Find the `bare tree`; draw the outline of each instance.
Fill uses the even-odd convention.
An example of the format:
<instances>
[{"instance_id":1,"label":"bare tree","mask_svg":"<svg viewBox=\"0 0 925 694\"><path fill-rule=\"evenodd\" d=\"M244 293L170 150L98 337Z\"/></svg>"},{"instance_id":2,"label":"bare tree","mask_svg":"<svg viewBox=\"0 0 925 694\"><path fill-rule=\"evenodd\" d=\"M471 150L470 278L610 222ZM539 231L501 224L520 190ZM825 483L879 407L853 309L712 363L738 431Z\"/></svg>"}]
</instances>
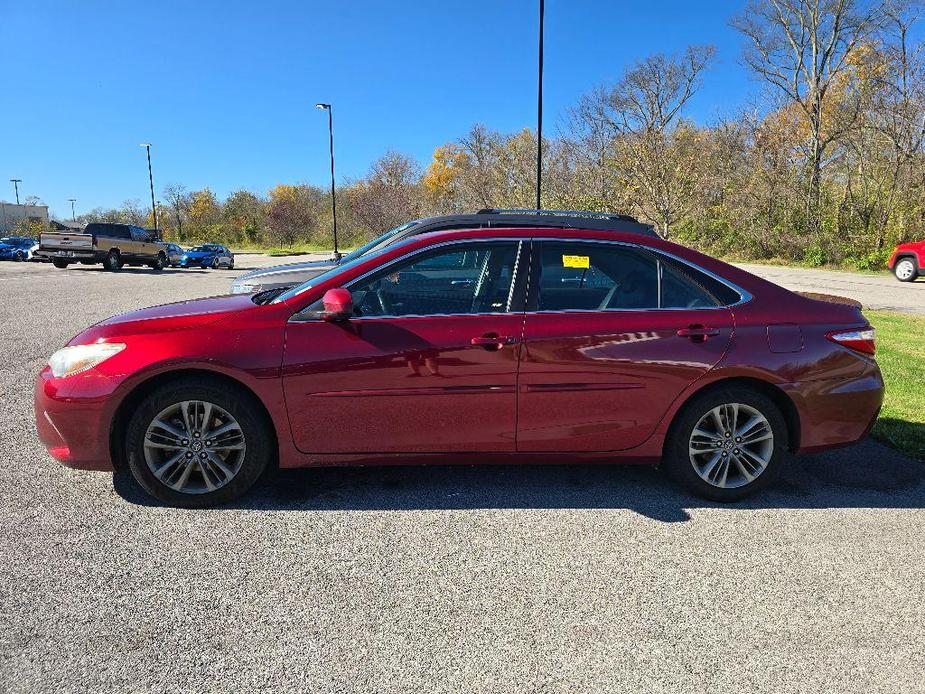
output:
<instances>
[{"instance_id":1,"label":"bare tree","mask_svg":"<svg viewBox=\"0 0 925 694\"><path fill-rule=\"evenodd\" d=\"M692 46L679 56L653 55L628 70L617 84L606 93L598 91L597 104L592 101L585 105L585 113L594 118L601 118L613 134L615 146L614 164L619 178L631 193L633 205L647 218L656 224L663 237L669 237L671 226L689 209L691 198L690 193L696 184L696 161L697 130L682 120L683 109L699 88L703 73L716 53L713 46ZM607 99L606 105L600 102L602 97Z\"/></svg>"},{"instance_id":2,"label":"bare tree","mask_svg":"<svg viewBox=\"0 0 925 694\"><path fill-rule=\"evenodd\" d=\"M424 196L420 181L421 175L420 164L410 157L391 151L374 162L366 179L352 183L345 191L351 214L372 234L378 234L422 215L424 211Z\"/></svg>"},{"instance_id":3,"label":"bare tree","mask_svg":"<svg viewBox=\"0 0 925 694\"><path fill-rule=\"evenodd\" d=\"M757 75L800 107L808 127L807 166L805 209L808 230L818 235L820 231L821 174L829 147L853 127L861 109L856 108L848 118L826 120L826 109L830 101L843 97L834 93L834 87L849 68L849 58L862 41L874 31L882 15L882 5L864 0L750 0L745 11L733 20L733 24L748 40L744 55L745 64Z\"/></svg>"},{"instance_id":4,"label":"bare tree","mask_svg":"<svg viewBox=\"0 0 925 694\"><path fill-rule=\"evenodd\" d=\"M185 219L189 208L190 196L185 186L181 184L170 184L163 189L162 195L167 201L172 210L177 228L177 236L178 240L183 240L183 223Z\"/></svg>"}]
</instances>

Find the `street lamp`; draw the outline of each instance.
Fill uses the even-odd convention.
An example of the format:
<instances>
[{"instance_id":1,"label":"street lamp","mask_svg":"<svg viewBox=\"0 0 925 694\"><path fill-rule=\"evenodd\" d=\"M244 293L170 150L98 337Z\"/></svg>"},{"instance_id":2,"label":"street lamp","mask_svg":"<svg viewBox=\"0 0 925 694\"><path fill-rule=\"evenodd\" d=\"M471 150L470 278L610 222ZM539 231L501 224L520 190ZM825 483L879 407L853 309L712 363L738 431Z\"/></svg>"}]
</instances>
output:
<instances>
[{"instance_id":1,"label":"street lamp","mask_svg":"<svg viewBox=\"0 0 925 694\"><path fill-rule=\"evenodd\" d=\"M537 210L541 209L541 188L542 166L542 118L543 96L543 56L544 52L543 48L544 30L544 0L539 0L539 34L538 57L538 98L537 121L538 125L537 130L537 161L536 206Z\"/></svg>"},{"instance_id":2,"label":"street lamp","mask_svg":"<svg viewBox=\"0 0 925 694\"><path fill-rule=\"evenodd\" d=\"M10 181L14 184L16 204L18 205L20 204L18 192L18 183L22 182L22 179L10 179Z\"/></svg>"},{"instance_id":3,"label":"street lamp","mask_svg":"<svg viewBox=\"0 0 925 694\"><path fill-rule=\"evenodd\" d=\"M331 181L331 193L332 205L333 227L334 255L335 260L340 260L341 255L338 250L336 209L335 180L334 147L333 149L333 110L331 104L321 103L317 103L316 108L323 110L327 110L329 118L329 133L330 155Z\"/></svg>"},{"instance_id":4,"label":"street lamp","mask_svg":"<svg viewBox=\"0 0 925 694\"><path fill-rule=\"evenodd\" d=\"M139 146L146 148L147 154L147 159L149 174L149 179L153 220L154 224L155 234L159 234L159 229L158 225L154 191L150 151L151 145L150 143L141 143Z\"/></svg>"},{"instance_id":5,"label":"street lamp","mask_svg":"<svg viewBox=\"0 0 925 694\"><path fill-rule=\"evenodd\" d=\"M75 212L75 205L76 199L70 198L72 199L68 199L71 205L72 211L72 221L76 221Z\"/></svg>"}]
</instances>

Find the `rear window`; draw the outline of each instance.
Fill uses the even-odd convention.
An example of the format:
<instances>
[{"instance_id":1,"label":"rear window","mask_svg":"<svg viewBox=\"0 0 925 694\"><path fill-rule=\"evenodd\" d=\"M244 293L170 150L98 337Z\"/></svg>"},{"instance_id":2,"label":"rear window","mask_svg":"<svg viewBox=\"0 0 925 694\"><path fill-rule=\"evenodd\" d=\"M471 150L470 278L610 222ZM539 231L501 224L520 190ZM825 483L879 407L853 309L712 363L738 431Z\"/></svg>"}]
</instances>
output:
<instances>
[{"instance_id":1,"label":"rear window","mask_svg":"<svg viewBox=\"0 0 925 694\"><path fill-rule=\"evenodd\" d=\"M128 226L121 224L99 223L90 223L85 229L85 233L107 238L126 239L130 239L131 235Z\"/></svg>"}]
</instances>

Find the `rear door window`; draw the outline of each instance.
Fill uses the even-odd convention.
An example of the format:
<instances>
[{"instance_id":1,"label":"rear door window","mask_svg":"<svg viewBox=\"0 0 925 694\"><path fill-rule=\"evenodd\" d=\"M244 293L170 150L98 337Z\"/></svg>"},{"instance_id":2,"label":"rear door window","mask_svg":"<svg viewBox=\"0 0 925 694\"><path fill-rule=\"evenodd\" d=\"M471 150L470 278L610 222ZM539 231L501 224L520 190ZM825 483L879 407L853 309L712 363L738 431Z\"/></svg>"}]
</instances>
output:
<instances>
[{"instance_id":1,"label":"rear door window","mask_svg":"<svg viewBox=\"0 0 925 694\"><path fill-rule=\"evenodd\" d=\"M632 309L659 308L658 264L656 259L648 254L630 247L610 244L571 242L544 242L540 244L539 276L535 289L536 311L550 311Z\"/></svg>"},{"instance_id":2,"label":"rear door window","mask_svg":"<svg viewBox=\"0 0 925 694\"><path fill-rule=\"evenodd\" d=\"M629 245L601 243L548 241L540 243L539 261L534 264L538 278L531 292L533 311L587 311L709 308L734 304L741 299L740 293L704 272L662 254Z\"/></svg>"}]
</instances>

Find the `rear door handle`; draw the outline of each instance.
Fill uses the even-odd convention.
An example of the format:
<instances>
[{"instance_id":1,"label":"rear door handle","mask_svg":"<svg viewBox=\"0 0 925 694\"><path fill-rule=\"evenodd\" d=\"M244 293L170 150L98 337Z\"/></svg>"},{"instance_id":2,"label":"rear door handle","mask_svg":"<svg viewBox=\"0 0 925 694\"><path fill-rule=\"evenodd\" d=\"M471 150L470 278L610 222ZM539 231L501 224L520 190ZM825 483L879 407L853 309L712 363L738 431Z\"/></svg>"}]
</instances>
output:
<instances>
[{"instance_id":1,"label":"rear door handle","mask_svg":"<svg viewBox=\"0 0 925 694\"><path fill-rule=\"evenodd\" d=\"M680 337L686 337L696 342L703 342L709 337L717 336L721 333L719 329L700 325L691 325L687 327L679 329L676 334Z\"/></svg>"},{"instance_id":2,"label":"rear door handle","mask_svg":"<svg viewBox=\"0 0 925 694\"><path fill-rule=\"evenodd\" d=\"M471 338L471 345L476 346L480 346L490 350L499 350L506 345L512 345L517 342L517 338L510 336L501 336L493 333Z\"/></svg>"}]
</instances>

